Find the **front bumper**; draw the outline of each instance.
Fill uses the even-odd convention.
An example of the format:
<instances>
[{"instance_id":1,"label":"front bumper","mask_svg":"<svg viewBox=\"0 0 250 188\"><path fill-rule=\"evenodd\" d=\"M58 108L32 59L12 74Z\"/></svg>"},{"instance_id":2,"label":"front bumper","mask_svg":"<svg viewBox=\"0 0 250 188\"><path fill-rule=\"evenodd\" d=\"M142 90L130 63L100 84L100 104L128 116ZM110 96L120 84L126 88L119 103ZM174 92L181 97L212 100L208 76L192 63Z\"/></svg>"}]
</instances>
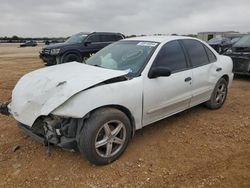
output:
<instances>
[{"instance_id":1,"label":"front bumper","mask_svg":"<svg viewBox=\"0 0 250 188\"><path fill-rule=\"evenodd\" d=\"M19 122L18 121L17 125L19 128L23 130L23 132L38 142L43 144L47 143L45 141L44 135L35 134L30 127L27 126Z\"/></svg>"},{"instance_id":2,"label":"front bumper","mask_svg":"<svg viewBox=\"0 0 250 188\"><path fill-rule=\"evenodd\" d=\"M58 146L65 149L74 150L78 150L77 145L76 137L67 137L67 135L64 135L58 132L61 132L53 128L53 129L48 127L50 126L45 127L43 122L36 123L31 127L28 126L19 122L18 121L17 125L19 128L23 130L23 132L29 136L36 141L45 145L46 145L50 144ZM65 126L61 128L65 129Z\"/></svg>"},{"instance_id":3,"label":"front bumper","mask_svg":"<svg viewBox=\"0 0 250 188\"><path fill-rule=\"evenodd\" d=\"M43 60L43 62L47 64L45 65L53 65L57 64L56 60L56 56L53 56L49 54L41 53L40 51L39 57Z\"/></svg>"}]
</instances>

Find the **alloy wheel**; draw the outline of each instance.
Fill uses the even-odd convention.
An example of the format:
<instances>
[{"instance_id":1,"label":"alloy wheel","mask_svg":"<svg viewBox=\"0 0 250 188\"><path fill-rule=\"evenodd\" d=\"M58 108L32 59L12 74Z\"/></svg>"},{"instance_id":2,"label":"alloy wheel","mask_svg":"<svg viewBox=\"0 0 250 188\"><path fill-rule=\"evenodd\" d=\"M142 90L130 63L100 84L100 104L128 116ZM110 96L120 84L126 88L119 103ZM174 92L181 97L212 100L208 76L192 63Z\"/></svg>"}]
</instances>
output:
<instances>
[{"instance_id":1,"label":"alloy wheel","mask_svg":"<svg viewBox=\"0 0 250 188\"><path fill-rule=\"evenodd\" d=\"M99 130L96 136L95 142L95 146L96 152L99 156L107 158L109 158L117 154L122 148L125 142L126 138L126 129L124 124L120 121L116 120L112 120L104 124Z\"/></svg>"},{"instance_id":2,"label":"alloy wheel","mask_svg":"<svg viewBox=\"0 0 250 188\"><path fill-rule=\"evenodd\" d=\"M218 85L216 93L215 100L217 104L222 104L224 101L226 97L227 87L224 83L222 83Z\"/></svg>"}]
</instances>

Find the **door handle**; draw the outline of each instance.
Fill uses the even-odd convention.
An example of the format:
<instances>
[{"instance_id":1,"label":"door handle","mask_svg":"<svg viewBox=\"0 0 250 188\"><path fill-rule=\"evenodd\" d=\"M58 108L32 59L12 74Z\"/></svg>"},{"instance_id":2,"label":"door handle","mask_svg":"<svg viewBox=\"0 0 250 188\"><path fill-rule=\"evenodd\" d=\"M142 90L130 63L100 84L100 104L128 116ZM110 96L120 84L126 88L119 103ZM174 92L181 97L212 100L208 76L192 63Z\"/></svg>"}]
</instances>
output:
<instances>
[{"instance_id":1,"label":"door handle","mask_svg":"<svg viewBox=\"0 0 250 188\"><path fill-rule=\"evenodd\" d=\"M191 77L187 77L187 79L186 77L184 81L187 82L191 81L193 79Z\"/></svg>"},{"instance_id":2,"label":"door handle","mask_svg":"<svg viewBox=\"0 0 250 188\"><path fill-rule=\"evenodd\" d=\"M221 69L220 67L215 70L218 72L222 71L222 67Z\"/></svg>"}]
</instances>

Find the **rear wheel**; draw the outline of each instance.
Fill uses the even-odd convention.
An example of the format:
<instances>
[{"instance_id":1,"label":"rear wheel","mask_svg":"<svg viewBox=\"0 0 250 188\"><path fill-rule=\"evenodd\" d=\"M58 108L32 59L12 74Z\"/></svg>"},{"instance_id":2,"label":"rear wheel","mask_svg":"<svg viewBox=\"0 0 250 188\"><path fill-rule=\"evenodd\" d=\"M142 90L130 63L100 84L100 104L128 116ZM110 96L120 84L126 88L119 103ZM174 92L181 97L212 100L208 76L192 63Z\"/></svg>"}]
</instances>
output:
<instances>
[{"instance_id":1,"label":"rear wheel","mask_svg":"<svg viewBox=\"0 0 250 188\"><path fill-rule=\"evenodd\" d=\"M76 61L77 62L81 62L82 61L80 56L76 54L68 54L62 57L62 61L60 62L64 63Z\"/></svg>"},{"instance_id":2,"label":"rear wheel","mask_svg":"<svg viewBox=\"0 0 250 188\"><path fill-rule=\"evenodd\" d=\"M92 113L83 126L82 130L78 138L79 138L78 143L78 147L81 153L93 164L102 165L110 163L120 157L126 148L130 139L131 131L131 125L129 120L127 116L122 112L116 109L110 108L103 108L105 109L100 109Z\"/></svg>"},{"instance_id":3,"label":"rear wheel","mask_svg":"<svg viewBox=\"0 0 250 188\"><path fill-rule=\"evenodd\" d=\"M217 83L211 96L210 100L205 103L206 106L211 109L217 109L222 107L226 99L228 90L228 85L227 81L223 78L221 78Z\"/></svg>"}]
</instances>

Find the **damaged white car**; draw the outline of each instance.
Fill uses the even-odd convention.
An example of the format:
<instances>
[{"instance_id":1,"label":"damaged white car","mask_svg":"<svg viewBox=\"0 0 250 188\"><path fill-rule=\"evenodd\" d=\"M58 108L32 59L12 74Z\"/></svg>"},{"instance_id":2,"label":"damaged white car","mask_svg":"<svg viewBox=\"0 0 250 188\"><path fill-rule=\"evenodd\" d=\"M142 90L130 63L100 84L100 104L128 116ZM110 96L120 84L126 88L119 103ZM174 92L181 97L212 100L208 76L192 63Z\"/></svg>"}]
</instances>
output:
<instances>
[{"instance_id":1,"label":"damaged white car","mask_svg":"<svg viewBox=\"0 0 250 188\"><path fill-rule=\"evenodd\" d=\"M95 54L84 64L74 62L40 69L27 74L20 79L13 90L11 102L1 104L0 113L11 115L17 120L19 126L28 134L39 141L44 142L48 145L53 144L65 148L79 150L91 162L95 164L107 164L115 160L123 153L135 131L147 125L197 105L203 103L211 109L219 109L226 100L227 92L233 78L231 57L221 56L205 43L193 38L174 36L153 36L127 39L114 43Z\"/></svg>"}]
</instances>

